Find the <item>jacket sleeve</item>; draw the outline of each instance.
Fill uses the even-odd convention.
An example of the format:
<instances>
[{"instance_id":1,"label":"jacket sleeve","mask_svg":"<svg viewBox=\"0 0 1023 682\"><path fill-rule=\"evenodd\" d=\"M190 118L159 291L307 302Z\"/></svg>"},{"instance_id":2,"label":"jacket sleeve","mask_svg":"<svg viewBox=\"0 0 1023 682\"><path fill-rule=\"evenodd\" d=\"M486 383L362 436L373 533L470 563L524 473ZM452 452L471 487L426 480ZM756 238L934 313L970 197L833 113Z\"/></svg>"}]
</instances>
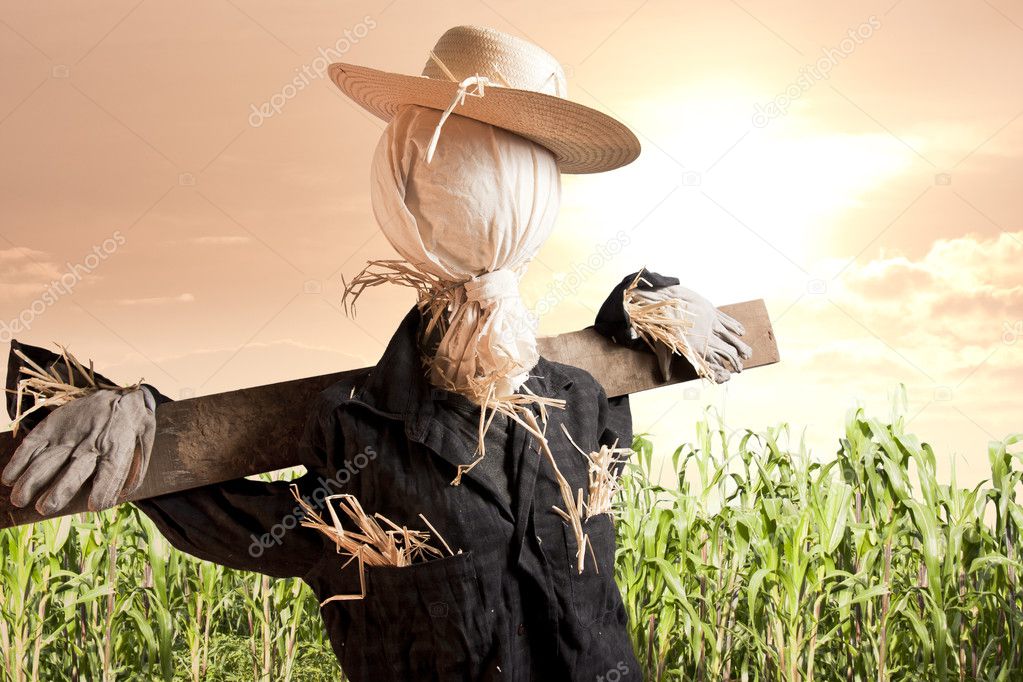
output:
<instances>
[{"instance_id":1,"label":"jacket sleeve","mask_svg":"<svg viewBox=\"0 0 1023 682\"><path fill-rule=\"evenodd\" d=\"M303 577L323 555L327 539L319 533L299 526L302 515L288 482L269 482L239 479L140 501L135 503L155 524L173 546L191 555L232 568L259 572L276 577ZM325 404L310 412L302 442L297 444L308 473L293 482L307 500L322 502L322 497L342 491L338 481L319 474L333 447L340 447L332 410ZM64 364L58 356L48 350L12 341L8 367L7 388L15 389L23 361L14 351L19 351L40 366L62 369ZM39 410L26 417L22 427L31 429L45 418L47 411ZM171 400L147 385L159 405ZM17 405L8 391L8 408L12 419ZM32 405L22 405L23 411Z\"/></svg>"},{"instance_id":2,"label":"jacket sleeve","mask_svg":"<svg viewBox=\"0 0 1023 682\"><path fill-rule=\"evenodd\" d=\"M604 390L596 380L592 380L597 390L597 443L602 446L622 448L631 448L633 440L633 430L631 408L628 395L608 398Z\"/></svg>"},{"instance_id":3,"label":"jacket sleeve","mask_svg":"<svg viewBox=\"0 0 1023 682\"><path fill-rule=\"evenodd\" d=\"M603 419L604 429L599 441L601 445L621 447L631 447L634 438L631 409L628 395L613 398L607 399L607 404Z\"/></svg>"},{"instance_id":4,"label":"jacket sleeve","mask_svg":"<svg viewBox=\"0 0 1023 682\"><path fill-rule=\"evenodd\" d=\"M232 568L253 571L276 577L304 577L328 550L326 536L300 525L303 513L292 493L291 484L297 486L300 494L316 508L326 496L340 492L342 487L337 481L318 474L316 463L325 461L327 443L332 439L331 426L322 422L320 413L314 410L310 415L301 448L309 472L292 482L268 482L239 479L139 501L135 503L155 524L173 546L193 556Z\"/></svg>"}]
</instances>

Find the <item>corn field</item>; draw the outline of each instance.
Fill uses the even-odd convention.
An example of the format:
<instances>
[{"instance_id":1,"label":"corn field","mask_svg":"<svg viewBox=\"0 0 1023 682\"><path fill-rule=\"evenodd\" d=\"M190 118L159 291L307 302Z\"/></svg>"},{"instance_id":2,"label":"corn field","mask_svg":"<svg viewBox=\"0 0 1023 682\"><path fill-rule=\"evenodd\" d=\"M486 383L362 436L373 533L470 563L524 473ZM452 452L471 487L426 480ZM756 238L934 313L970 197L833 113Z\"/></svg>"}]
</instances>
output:
<instances>
[{"instance_id":1,"label":"corn field","mask_svg":"<svg viewBox=\"0 0 1023 682\"><path fill-rule=\"evenodd\" d=\"M1021 508L1016 498L1023 472L1020 434L989 445L990 479L970 489L937 481L935 451L906 430L898 409L888 424L855 411L850 414L836 456L824 463L811 458L802 445L787 449L788 428L729 435L711 419L697 425L696 442L679 447L672 459L678 487L651 485L652 451L642 437L635 444L638 455L624 476L617 569L630 617L633 641L648 680L778 680L787 682L1023 680L1023 601L1019 592Z\"/></svg>"},{"instance_id":2,"label":"corn field","mask_svg":"<svg viewBox=\"0 0 1023 682\"><path fill-rule=\"evenodd\" d=\"M933 448L906 432L899 412L883 423L858 410L851 413L836 456L823 461L790 442L787 427L730 434L712 417L696 424L695 437L664 462L673 468L675 485L661 485L649 440L636 438L637 455L626 468L617 507L619 533L618 578L630 617L631 633L646 680L775 680L784 681L1023 680L1023 602L1018 591L1018 534L1023 518L1016 496L1023 473L1018 435L989 445L990 479L971 490L939 482ZM237 572L187 557L170 548L144 515L128 507L0 531L0 679L19 682L31 680L336 680L342 677L321 628L315 597L300 583Z\"/></svg>"},{"instance_id":3,"label":"corn field","mask_svg":"<svg viewBox=\"0 0 1023 682\"><path fill-rule=\"evenodd\" d=\"M12 682L74 680L103 681L124 680L295 681L340 679L340 671L323 632L314 595L298 581L280 581L192 559L170 547L147 517L129 505L100 514L83 515L0 531L0 552L3 558L0 591L0 679Z\"/></svg>"}]
</instances>

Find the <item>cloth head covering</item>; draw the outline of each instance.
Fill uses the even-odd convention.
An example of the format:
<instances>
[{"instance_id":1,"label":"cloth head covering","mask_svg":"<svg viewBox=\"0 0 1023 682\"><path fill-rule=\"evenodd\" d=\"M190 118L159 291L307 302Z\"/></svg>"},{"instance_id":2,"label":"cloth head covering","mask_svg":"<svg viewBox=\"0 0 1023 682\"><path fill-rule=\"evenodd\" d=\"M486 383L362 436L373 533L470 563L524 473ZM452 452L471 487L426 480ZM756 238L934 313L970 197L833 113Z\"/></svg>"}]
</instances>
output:
<instances>
[{"instance_id":1,"label":"cloth head covering","mask_svg":"<svg viewBox=\"0 0 1023 682\"><path fill-rule=\"evenodd\" d=\"M376 148L371 174L371 193L374 212L381 229L396 251L415 269L439 281L448 298L446 324L430 369L433 384L458 392L481 404L489 399L511 396L525 380L538 360L534 321L520 298L518 284L523 273L552 230L560 203L560 175L554 154L538 144L489 124L452 114L444 126L444 140L427 163L427 152L441 112L412 105L402 108L388 124Z\"/></svg>"}]
</instances>

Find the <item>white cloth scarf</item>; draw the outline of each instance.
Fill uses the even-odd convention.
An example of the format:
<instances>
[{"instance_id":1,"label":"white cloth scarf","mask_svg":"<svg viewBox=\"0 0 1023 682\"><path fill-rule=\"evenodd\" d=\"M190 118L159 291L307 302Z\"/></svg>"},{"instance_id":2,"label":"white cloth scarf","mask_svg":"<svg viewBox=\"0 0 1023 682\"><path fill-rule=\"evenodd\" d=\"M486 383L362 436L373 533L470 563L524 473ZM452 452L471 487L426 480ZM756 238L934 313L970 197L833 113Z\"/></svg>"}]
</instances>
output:
<instances>
[{"instance_id":1,"label":"white cloth scarf","mask_svg":"<svg viewBox=\"0 0 1023 682\"><path fill-rule=\"evenodd\" d=\"M416 269L455 287L448 310L448 326L431 364L431 383L463 394L476 402L512 395L526 379L538 360L534 321L521 300L517 283L552 229L560 203L560 174L553 154L544 147L502 129L454 114L445 122L444 135L428 164L425 156L441 112L407 105L389 122L377 146L372 166L371 191L374 213L383 233L403 258Z\"/></svg>"}]
</instances>

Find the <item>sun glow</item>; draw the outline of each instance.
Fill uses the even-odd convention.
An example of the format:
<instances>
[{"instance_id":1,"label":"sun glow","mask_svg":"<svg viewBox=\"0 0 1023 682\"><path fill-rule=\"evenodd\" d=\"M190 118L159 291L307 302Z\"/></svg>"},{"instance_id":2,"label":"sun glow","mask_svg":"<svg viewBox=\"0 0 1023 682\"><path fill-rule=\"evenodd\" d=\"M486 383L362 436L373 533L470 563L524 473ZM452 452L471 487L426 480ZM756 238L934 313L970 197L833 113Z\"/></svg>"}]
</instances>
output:
<instances>
[{"instance_id":1,"label":"sun glow","mask_svg":"<svg viewBox=\"0 0 1023 682\"><path fill-rule=\"evenodd\" d=\"M737 85L735 90L717 87L695 92L665 94L630 111L628 121L640 135L644 150L640 160L628 168L604 176L566 177L561 231L561 246L577 250L581 242L625 230L635 237L629 252L644 253L646 264L668 268L682 256L695 269L694 276L710 281L720 278L720 258L692 258L692 254L727 254L730 267L759 270L765 267L805 281L817 261L830 250L831 242L871 194L885 191L889 184L908 171L916 159L911 149L885 131L852 133L835 121L816 115L812 96L796 102L786 114L758 128L753 119L757 99L752 88Z\"/></svg>"}]
</instances>

